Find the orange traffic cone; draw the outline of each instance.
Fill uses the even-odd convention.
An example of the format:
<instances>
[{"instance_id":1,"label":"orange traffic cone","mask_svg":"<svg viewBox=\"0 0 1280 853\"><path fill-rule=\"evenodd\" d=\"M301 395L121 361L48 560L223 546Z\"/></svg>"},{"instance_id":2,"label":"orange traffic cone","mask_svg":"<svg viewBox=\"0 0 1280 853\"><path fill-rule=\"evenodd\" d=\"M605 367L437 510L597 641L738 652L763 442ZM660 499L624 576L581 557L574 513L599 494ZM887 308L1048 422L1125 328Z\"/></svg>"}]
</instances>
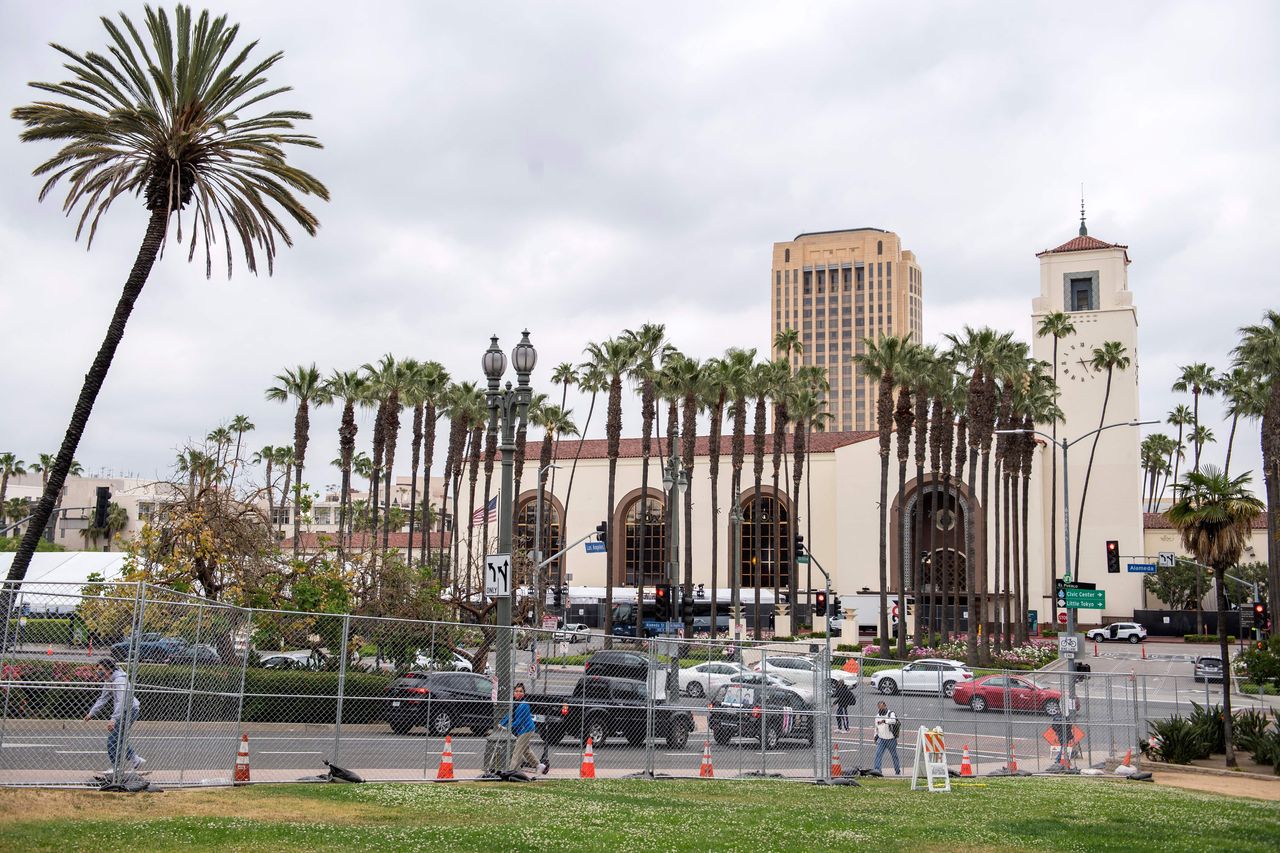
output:
<instances>
[{"instance_id":1,"label":"orange traffic cone","mask_svg":"<svg viewBox=\"0 0 1280 853\"><path fill-rule=\"evenodd\" d=\"M239 747L234 770L234 783L238 785L251 782L247 734L242 734L242 738Z\"/></svg>"},{"instance_id":2,"label":"orange traffic cone","mask_svg":"<svg viewBox=\"0 0 1280 853\"><path fill-rule=\"evenodd\" d=\"M830 775L834 778L842 777L843 773L841 760L837 743L833 740L832 746L831 767Z\"/></svg>"},{"instance_id":3,"label":"orange traffic cone","mask_svg":"<svg viewBox=\"0 0 1280 853\"><path fill-rule=\"evenodd\" d=\"M1122 763L1123 766L1131 766L1132 752L1132 748L1129 748L1126 752L1126 754Z\"/></svg>"},{"instance_id":4,"label":"orange traffic cone","mask_svg":"<svg viewBox=\"0 0 1280 853\"><path fill-rule=\"evenodd\" d=\"M1141 648L1141 659L1147 659L1146 650L1145 644L1140 644Z\"/></svg>"},{"instance_id":5,"label":"orange traffic cone","mask_svg":"<svg viewBox=\"0 0 1280 853\"><path fill-rule=\"evenodd\" d=\"M1010 747L1010 755L1007 769L1010 774L1019 772L1016 758L1016 748L1011 744Z\"/></svg>"},{"instance_id":6,"label":"orange traffic cone","mask_svg":"<svg viewBox=\"0 0 1280 853\"><path fill-rule=\"evenodd\" d=\"M1095 641L1093 644L1093 656L1098 658L1099 654L1099 644Z\"/></svg>"},{"instance_id":7,"label":"orange traffic cone","mask_svg":"<svg viewBox=\"0 0 1280 853\"><path fill-rule=\"evenodd\" d=\"M962 761L960 767L960 775L963 777L970 777L974 775L971 763L969 749L967 743L963 746Z\"/></svg>"},{"instance_id":8,"label":"orange traffic cone","mask_svg":"<svg viewBox=\"0 0 1280 853\"><path fill-rule=\"evenodd\" d=\"M582 758L580 770L580 778L586 779L590 778L592 779L596 778L592 738L589 737Z\"/></svg>"},{"instance_id":9,"label":"orange traffic cone","mask_svg":"<svg viewBox=\"0 0 1280 853\"><path fill-rule=\"evenodd\" d=\"M699 778L713 778L714 774L710 749L709 741L704 741L704 749L699 774Z\"/></svg>"},{"instance_id":10,"label":"orange traffic cone","mask_svg":"<svg viewBox=\"0 0 1280 853\"><path fill-rule=\"evenodd\" d=\"M48 646L47 654L48 656L52 656L53 654L53 650L51 645Z\"/></svg>"},{"instance_id":11,"label":"orange traffic cone","mask_svg":"<svg viewBox=\"0 0 1280 853\"><path fill-rule=\"evenodd\" d=\"M452 748L451 736L447 735L445 739L444 749L441 755L436 780L454 780L454 772Z\"/></svg>"}]
</instances>

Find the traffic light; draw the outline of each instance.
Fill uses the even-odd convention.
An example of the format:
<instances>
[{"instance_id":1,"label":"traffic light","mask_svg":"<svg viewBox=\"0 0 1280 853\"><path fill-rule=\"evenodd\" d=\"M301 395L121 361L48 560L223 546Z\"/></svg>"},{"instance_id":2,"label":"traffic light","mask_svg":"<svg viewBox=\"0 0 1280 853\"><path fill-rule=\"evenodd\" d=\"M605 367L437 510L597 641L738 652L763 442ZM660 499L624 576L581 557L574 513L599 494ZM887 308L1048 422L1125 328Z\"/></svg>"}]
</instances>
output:
<instances>
[{"instance_id":1,"label":"traffic light","mask_svg":"<svg viewBox=\"0 0 1280 853\"><path fill-rule=\"evenodd\" d=\"M831 601L831 613L838 616L842 611L840 597L837 595L833 595Z\"/></svg>"},{"instance_id":2,"label":"traffic light","mask_svg":"<svg viewBox=\"0 0 1280 853\"><path fill-rule=\"evenodd\" d=\"M796 534L794 541L794 552L796 557L804 556L807 554L803 535Z\"/></svg>"},{"instance_id":3,"label":"traffic light","mask_svg":"<svg viewBox=\"0 0 1280 853\"><path fill-rule=\"evenodd\" d=\"M563 597L563 590L561 586L555 586L553 589L553 607L558 609L562 607Z\"/></svg>"},{"instance_id":4,"label":"traffic light","mask_svg":"<svg viewBox=\"0 0 1280 853\"><path fill-rule=\"evenodd\" d=\"M815 616L821 616L826 617L828 613L828 601L826 591L815 592L813 610Z\"/></svg>"},{"instance_id":5,"label":"traffic light","mask_svg":"<svg viewBox=\"0 0 1280 853\"><path fill-rule=\"evenodd\" d=\"M655 587L655 606L656 616L658 620L663 621L669 620L671 616L671 585L667 584L662 584Z\"/></svg>"},{"instance_id":6,"label":"traffic light","mask_svg":"<svg viewBox=\"0 0 1280 853\"><path fill-rule=\"evenodd\" d=\"M96 502L95 506L92 527L102 530L107 527L108 519L108 509L112 494L110 488L105 486L99 486L96 490Z\"/></svg>"},{"instance_id":7,"label":"traffic light","mask_svg":"<svg viewBox=\"0 0 1280 853\"><path fill-rule=\"evenodd\" d=\"M705 598L705 584L699 583L696 588L695 598L700 600Z\"/></svg>"},{"instance_id":8,"label":"traffic light","mask_svg":"<svg viewBox=\"0 0 1280 853\"><path fill-rule=\"evenodd\" d=\"M596 541L607 544L608 534L608 521L602 521L597 525L596 532Z\"/></svg>"},{"instance_id":9,"label":"traffic light","mask_svg":"<svg viewBox=\"0 0 1280 853\"><path fill-rule=\"evenodd\" d=\"M1270 628L1270 619L1268 605L1265 601L1255 601L1253 604L1253 614L1254 626L1264 636L1268 635Z\"/></svg>"},{"instance_id":10,"label":"traffic light","mask_svg":"<svg viewBox=\"0 0 1280 853\"><path fill-rule=\"evenodd\" d=\"M1117 540L1107 540L1105 544L1106 550L1107 569L1108 573L1120 573L1120 561L1119 544Z\"/></svg>"}]
</instances>

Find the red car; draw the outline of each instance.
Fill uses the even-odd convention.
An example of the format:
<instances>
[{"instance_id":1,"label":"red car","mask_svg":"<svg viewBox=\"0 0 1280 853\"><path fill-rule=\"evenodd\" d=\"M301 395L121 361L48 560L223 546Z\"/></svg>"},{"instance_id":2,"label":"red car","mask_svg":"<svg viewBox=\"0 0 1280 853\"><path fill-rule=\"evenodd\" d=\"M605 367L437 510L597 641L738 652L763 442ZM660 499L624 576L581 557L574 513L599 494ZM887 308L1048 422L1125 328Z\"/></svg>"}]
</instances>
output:
<instances>
[{"instance_id":1,"label":"red car","mask_svg":"<svg viewBox=\"0 0 1280 853\"><path fill-rule=\"evenodd\" d=\"M1011 710L1040 711L1053 717L1061 711L1061 695L1059 691L1040 687L1029 678L1014 676L992 675L976 679L971 682L956 683L953 698L957 704L968 705L975 713L991 709L1004 709L1007 696Z\"/></svg>"}]
</instances>

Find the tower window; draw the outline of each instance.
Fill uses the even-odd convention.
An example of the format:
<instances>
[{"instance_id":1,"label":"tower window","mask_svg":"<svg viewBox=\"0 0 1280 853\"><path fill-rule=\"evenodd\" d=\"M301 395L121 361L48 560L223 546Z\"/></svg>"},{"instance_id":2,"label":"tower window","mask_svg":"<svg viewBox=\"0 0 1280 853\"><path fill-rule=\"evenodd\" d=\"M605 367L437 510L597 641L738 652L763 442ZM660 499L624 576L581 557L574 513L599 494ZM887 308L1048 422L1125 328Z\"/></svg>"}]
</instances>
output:
<instances>
[{"instance_id":1,"label":"tower window","mask_svg":"<svg viewBox=\"0 0 1280 853\"><path fill-rule=\"evenodd\" d=\"M1092 311L1099 310L1098 285L1098 278L1096 273L1091 273L1084 276L1077 274L1066 278L1065 287L1065 296L1066 310L1073 312Z\"/></svg>"},{"instance_id":2,"label":"tower window","mask_svg":"<svg viewBox=\"0 0 1280 853\"><path fill-rule=\"evenodd\" d=\"M790 263L790 249L784 249L784 263Z\"/></svg>"},{"instance_id":3,"label":"tower window","mask_svg":"<svg viewBox=\"0 0 1280 853\"><path fill-rule=\"evenodd\" d=\"M877 255L883 255L883 241L877 241Z\"/></svg>"}]
</instances>

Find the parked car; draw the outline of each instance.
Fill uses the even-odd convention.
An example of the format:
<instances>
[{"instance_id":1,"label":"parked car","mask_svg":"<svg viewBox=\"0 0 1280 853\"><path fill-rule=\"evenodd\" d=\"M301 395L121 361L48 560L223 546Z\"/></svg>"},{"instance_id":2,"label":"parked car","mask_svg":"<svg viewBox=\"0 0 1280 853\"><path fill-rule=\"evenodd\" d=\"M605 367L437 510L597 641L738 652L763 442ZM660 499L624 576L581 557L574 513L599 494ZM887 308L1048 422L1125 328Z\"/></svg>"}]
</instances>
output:
<instances>
[{"instance_id":1,"label":"parked car","mask_svg":"<svg viewBox=\"0 0 1280 853\"><path fill-rule=\"evenodd\" d=\"M307 661L298 659L284 654L274 654L258 658L258 666L265 669L280 670L308 670L315 669Z\"/></svg>"},{"instance_id":2,"label":"parked car","mask_svg":"<svg viewBox=\"0 0 1280 853\"><path fill-rule=\"evenodd\" d=\"M952 697L958 705L968 705L975 713L992 709L1004 709L1007 695L1011 710L1040 711L1050 716L1059 715L1062 705L1062 697L1059 691L1042 687L1030 678L1015 676L992 675L956 684Z\"/></svg>"},{"instance_id":3,"label":"parked car","mask_svg":"<svg viewBox=\"0 0 1280 853\"><path fill-rule=\"evenodd\" d=\"M414 666L417 670L473 672L473 667L470 661L456 652L451 652L449 659L443 662L419 652L416 656Z\"/></svg>"},{"instance_id":4,"label":"parked car","mask_svg":"<svg viewBox=\"0 0 1280 853\"><path fill-rule=\"evenodd\" d=\"M771 673L761 673L749 671L744 674L733 676L729 679L729 684L750 685L758 685L766 683L776 689L790 692L806 701L811 701L813 697L812 684L804 684L795 682L785 677Z\"/></svg>"},{"instance_id":5,"label":"parked car","mask_svg":"<svg viewBox=\"0 0 1280 853\"><path fill-rule=\"evenodd\" d=\"M1223 660L1218 656L1198 656L1194 662L1194 681L1199 682L1222 682L1224 677Z\"/></svg>"},{"instance_id":6,"label":"parked car","mask_svg":"<svg viewBox=\"0 0 1280 853\"><path fill-rule=\"evenodd\" d=\"M745 737L758 741L767 749L776 749L783 739L796 739L812 745L814 737L813 716L810 704L793 691L757 684L737 684L731 683L719 689L713 698L708 719L708 726L717 744L728 745L734 738Z\"/></svg>"},{"instance_id":7,"label":"parked car","mask_svg":"<svg viewBox=\"0 0 1280 853\"><path fill-rule=\"evenodd\" d=\"M923 658L899 668L881 670L872 675L872 685L875 690L888 695L913 692L926 693L951 697L957 685L973 679L973 673L962 662L948 659L933 659Z\"/></svg>"},{"instance_id":8,"label":"parked car","mask_svg":"<svg viewBox=\"0 0 1280 853\"><path fill-rule=\"evenodd\" d=\"M708 661L691 667L682 668L678 675L679 685L681 692L695 698L714 694L718 689L728 683L731 677L746 674L750 674L750 670L735 662Z\"/></svg>"},{"instance_id":9,"label":"parked car","mask_svg":"<svg viewBox=\"0 0 1280 853\"><path fill-rule=\"evenodd\" d=\"M623 678L648 682L650 670L660 670L665 668L657 659L647 654L635 651L614 649L597 651L584 664L584 674L606 677Z\"/></svg>"},{"instance_id":10,"label":"parked car","mask_svg":"<svg viewBox=\"0 0 1280 853\"><path fill-rule=\"evenodd\" d=\"M136 645L137 660L147 662L165 662L188 645L186 640L176 637L164 637L154 635L143 635ZM132 645L131 641L127 639L110 646L112 655L117 661L124 661L129 659Z\"/></svg>"},{"instance_id":11,"label":"parked car","mask_svg":"<svg viewBox=\"0 0 1280 853\"><path fill-rule=\"evenodd\" d=\"M1086 635L1089 641L1104 642L1108 640L1115 640L1126 641L1132 644L1138 643L1146 639L1147 631L1145 627L1139 624L1130 622L1118 622L1088 631Z\"/></svg>"},{"instance_id":12,"label":"parked car","mask_svg":"<svg viewBox=\"0 0 1280 853\"><path fill-rule=\"evenodd\" d=\"M528 696L536 727L543 741L554 746L568 734L578 737L584 744L590 738L594 748L601 748L613 737L621 735L633 746L645 743L650 703L647 684L633 679L590 675L579 679L570 694L532 694ZM664 741L669 748L678 749L684 747L695 724L690 710L666 704L660 699L653 699L653 734Z\"/></svg>"},{"instance_id":13,"label":"parked car","mask_svg":"<svg viewBox=\"0 0 1280 853\"><path fill-rule=\"evenodd\" d=\"M322 650L303 649L286 651L259 653L257 666L264 668L282 670L319 670L324 668L329 659L328 655Z\"/></svg>"},{"instance_id":14,"label":"parked car","mask_svg":"<svg viewBox=\"0 0 1280 853\"><path fill-rule=\"evenodd\" d=\"M813 677L819 668L815 661L805 657L769 656L752 665L752 669L759 671L767 671L784 677L797 684L808 685L812 689ZM858 683L858 675L834 669L829 671L831 682L842 681L851 688Z\"/></svg>"},{"instance_id":15,"label":"parked car","mask_svg":"<svg viewBox=\"0 0 1280 853\"><path fill-rule=\"evenodd\" d=\"M393 732L403 735L419 724L425 726L432 735L444 737L458 727L466 727L479 736L486 734L494 723L494 682L489 677L466 672L428 672L412 671L393 681L387 691L388 699L385 716Z\"/></svg>"},{"instance_id":16,"label":"parked car","mask_svg":"<svg viewBox=\"0 0 1280 853\"><path fill-rule=\"evenodd\" d=\"M562 642L575 643L588 641L590 637L590 627L583 623L567 623L554 632L553 638L554 642Z\"/></svg>"},{"instance_id":17,"label":"parked car","mask_svg":"<svg viewBox=\"0 0 1280 853\"><path fill-rule=\"evenodd\" d=\"M205 644L193 644L177 651L165 661L170 664L190 664L194 662L198 665L212 665L221 663L221 657L213 646Z\"/></svg>"}]
</instances>

